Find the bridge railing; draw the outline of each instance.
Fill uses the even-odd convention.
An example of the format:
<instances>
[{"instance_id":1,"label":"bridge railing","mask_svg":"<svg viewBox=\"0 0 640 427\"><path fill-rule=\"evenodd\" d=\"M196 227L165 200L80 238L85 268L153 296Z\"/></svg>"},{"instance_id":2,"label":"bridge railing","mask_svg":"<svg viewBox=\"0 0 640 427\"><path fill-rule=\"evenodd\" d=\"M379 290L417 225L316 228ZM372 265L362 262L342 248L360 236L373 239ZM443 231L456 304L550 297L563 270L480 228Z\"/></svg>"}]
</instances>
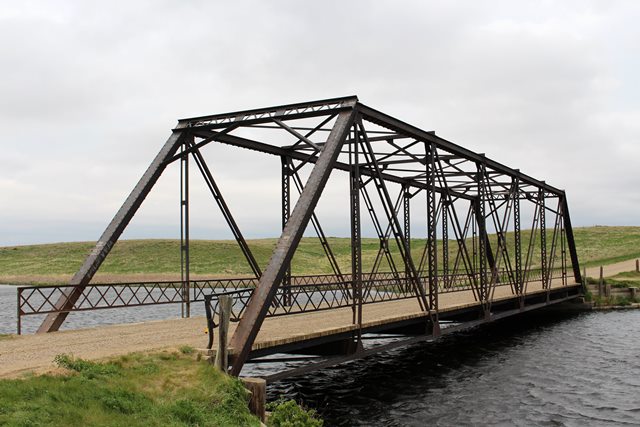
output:
<instances>
[{"instance_id":1,"label":"bridge railing","mask_svg":"<svg viewBox=\"0 0 640 427\"><path fill-rule=\"evenodd\" d=\"M247 300L240 295L250 295L258 280L254 278L191 280L187 287L185 282L177 281L164 281L98 284L91 284L85 287L80 297L72 305L64 300L77 286L72 285L52 286L37 286L17 287L17 331L21 334L21 319L25 316L143 306L205 301L208 295L229 292L237 293L234 297L240 302ZM335 308L348 306L353 303L351 292L352 283L350 275L339 276L327 274L319 275L291 276L291 286L284 285L280 287L269 313L275 315ZM362 291L364 304L416 297L411 282L403 273L382 272L373 274L362 274ZM478 281L478 276L470 276L465 274L438 275L438 292L443 293L470 290L472 286L471 277ZM496 286L510 285L509 276L506 271L500 270ZM529 270L528 281L541 280L541 270ZM554 269L553 278L562 277L562 269ZM428 276L422 276L421 281L426 285Z\"/></svg>"}]
</instances>

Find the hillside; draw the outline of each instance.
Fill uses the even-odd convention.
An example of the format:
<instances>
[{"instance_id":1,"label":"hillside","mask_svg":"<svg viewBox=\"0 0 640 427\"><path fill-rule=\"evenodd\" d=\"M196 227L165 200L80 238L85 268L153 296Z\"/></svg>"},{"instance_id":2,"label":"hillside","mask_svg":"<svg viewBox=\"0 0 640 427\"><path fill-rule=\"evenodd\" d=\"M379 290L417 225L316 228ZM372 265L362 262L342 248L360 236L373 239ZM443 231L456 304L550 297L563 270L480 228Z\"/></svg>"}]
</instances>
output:
<instances>
[{"instance_id":1,"label":"hillside","mask_svg":"<svg viewBox=\"0 0 640 427\"><path fill-rule=\"evenodd\" d=\"M71 242L63 243L22 246L0 247L0 283L66 283L93 247L94 242ZM180 267L180 255L179 240L126 240L118 242L96 276L94 282L125 280L170 280L179 277ZM593 266L640 257L640 227L619 227L598 226L574 229L579 258L582 266ZM191 244L191 271L194 277L225 277L250 275L250 271L235 241L221 240L193 240ZM316 237L307 237L302 240L293 262L293 274L331 273L331 269ZM346 238L329 238L330 242L340 266L346 272L350 270L350 241ZM248 243L260 265L265 266L276 242L276 238L250 240ZM377 239L363 239L363 260L365 268L372 265L379 247ZM425 243L424 239L414 239L412 243L414 258L419 258ZM528 244L529 232L523 231L523 249ZM455 242L451 242L449 251L453 253ZM507 241L512 241L512 236L507 234Z\"/></svg>"}]
</instances>

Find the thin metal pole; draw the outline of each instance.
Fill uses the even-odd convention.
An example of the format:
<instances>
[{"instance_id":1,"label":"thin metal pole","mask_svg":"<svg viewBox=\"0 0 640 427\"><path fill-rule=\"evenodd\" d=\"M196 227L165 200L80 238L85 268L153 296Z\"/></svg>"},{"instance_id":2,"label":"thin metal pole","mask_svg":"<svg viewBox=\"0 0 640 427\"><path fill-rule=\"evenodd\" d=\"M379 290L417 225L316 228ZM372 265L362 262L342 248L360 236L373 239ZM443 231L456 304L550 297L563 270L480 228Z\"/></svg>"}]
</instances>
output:
<instances>
[{"instance_id":1,"label":"thin metal pole","mask_svg":"<svg viewBox=\"0 0 640 427\"><path fill-rule=\"evenodd\" d=\"M22 289L18 288L16 293L17 297L17 302L16 306L17 310L17 335L21 335L21 307L20 305Z\"/></svg>"},{"instance_id":2,"label":"thin metal pole","mask_svg":"<svg viewBox=\"0 0 640 427\"><path fill-rule=\"evenodd\" d=\"M181 198L180 206L181 210L180 218L181 220L181 270L182 292L182 317L190 317L190 250L189 245L190 241L189 232L189 157L185 150L184 143L181 147L182 158L181 156L181 179L180 177L181 188L180 192Z\"/></svg>"}]
</instances>

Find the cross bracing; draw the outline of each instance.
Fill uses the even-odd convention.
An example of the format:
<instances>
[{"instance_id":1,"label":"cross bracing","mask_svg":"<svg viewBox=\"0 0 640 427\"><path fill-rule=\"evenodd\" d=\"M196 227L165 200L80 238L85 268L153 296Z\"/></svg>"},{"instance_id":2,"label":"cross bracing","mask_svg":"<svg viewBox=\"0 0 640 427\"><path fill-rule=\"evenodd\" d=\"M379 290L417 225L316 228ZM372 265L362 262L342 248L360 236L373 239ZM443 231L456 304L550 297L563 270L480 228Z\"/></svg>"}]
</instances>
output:
<instances>
[{"instance_id":1,"label":"cross bracing","mask_svg":"<svg viewBox=\"0 0 640 427\"><path fill-rule=\"evenodd\" d=\"M515 296L524 295L530 280L541 280L544 289L549 289L557 270L565 282L569 271L579 283L581 279L566 196L564 191L438 136L432 131L425 131L366 106L354 96L221 114L179 120L171 135L71 281L72 286L56 301L57 312L48 314L39 331L57 330L163 171L173 163L181 163L181 219L183 296L187 315L192 292L189 276L189 167L200 173L240 248L257 282L230 343L235 350L232 372L237 374L248 356L262 322L275 305L290 306L295 299L289 289L294 288L290 263L305 229L311 224L330 265L341 297L351 304L354 326L362 323L362 307L378 284L371 278L384 269L405 295L412 295L427 315L434 334L438 335L438 294L456 286L469 286L484 315L489 315L496 285L507 284ZM247 242L203 154L208 144L232 146L280 157L282 182L282 234L267 265L259 265ZM339 262L325 234L315 209L332 171L340 171L349 175L349 205L339 207L350 218L351 258L348 268ZM370 224L381 244L372 267L362 262L362 223ZM412 230L412 208L421 203L426 234ZM424 236L425 244L418 248L411 240ZM357 347L361 336L354 334Z\"/></svg>"}]
</instances>

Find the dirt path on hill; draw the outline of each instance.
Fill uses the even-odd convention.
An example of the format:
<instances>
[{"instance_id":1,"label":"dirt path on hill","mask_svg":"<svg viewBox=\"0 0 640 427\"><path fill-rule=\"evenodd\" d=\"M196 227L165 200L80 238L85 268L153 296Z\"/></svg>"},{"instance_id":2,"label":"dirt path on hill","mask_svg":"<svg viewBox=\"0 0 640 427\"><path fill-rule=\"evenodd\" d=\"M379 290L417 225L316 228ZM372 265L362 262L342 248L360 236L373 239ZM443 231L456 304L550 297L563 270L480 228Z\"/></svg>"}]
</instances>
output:
<instances>
[{"instance_id":1,"label":"dirt path on hill","mask_svg":"<svg viewBox=\"0 0 640 427\"><path fill-rule=\"evenodd\" d=\"M634 259L611 264L603 265L603 275L606 277L610 277L616 275L620 273L625 272L635 271L636 265ZM591 267L587 268L587 276L596 278L599 277L599 266L595 267Z\"/></svg>"}]
</instances>

